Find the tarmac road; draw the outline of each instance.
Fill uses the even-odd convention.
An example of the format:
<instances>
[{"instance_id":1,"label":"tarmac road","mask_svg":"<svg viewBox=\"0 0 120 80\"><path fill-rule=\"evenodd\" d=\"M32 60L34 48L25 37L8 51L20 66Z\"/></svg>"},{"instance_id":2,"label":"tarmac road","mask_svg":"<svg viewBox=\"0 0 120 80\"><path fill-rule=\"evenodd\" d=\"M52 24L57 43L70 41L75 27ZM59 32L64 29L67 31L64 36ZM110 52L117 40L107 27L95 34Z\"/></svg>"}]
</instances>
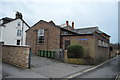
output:
<instances>
[{"instance_id":1,"label":"tarmac road","mask_svg":"<svg viewBox=\"0 0 120 80\"><path fill-rule=\"evenodd\" d=\"M95 78L93 79L97 78L95 79L99 78L104 79L102 78L107 79L109 78L111 80L115 80L116 77L120 71L120 56L118 56L114 58L109 61L103 65L97 68L85 73L84 74L75 76L72 78L70 79L77 78Z\"/></svg>"}]
</instances>

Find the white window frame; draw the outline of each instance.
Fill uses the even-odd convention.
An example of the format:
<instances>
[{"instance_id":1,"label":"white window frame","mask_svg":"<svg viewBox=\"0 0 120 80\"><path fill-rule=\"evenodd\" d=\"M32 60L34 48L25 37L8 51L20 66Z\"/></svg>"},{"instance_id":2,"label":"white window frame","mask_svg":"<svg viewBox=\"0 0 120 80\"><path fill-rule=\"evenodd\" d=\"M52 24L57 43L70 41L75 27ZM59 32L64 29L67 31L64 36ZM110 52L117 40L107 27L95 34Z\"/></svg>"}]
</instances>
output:
<instances>
[{"instance_id":1,"label":"white window frame","mask_svg":"<svg viewBox=\"0 0 120 80\"><path fill-rule=\"evenodd\" d=\"M22 30L19 30L18 28L17 32L17 36L22 36Z\"/></svg>"},{"instance_id":2,"label":"white window frame","mask_svg":"<svg viewBox=\"0 0 120 80\"><path fill-rule=\"evenodd\" d=\"M38 43L44 43L44 29L39 29L38 32L38 40L37 38Z\"/></svg>"},{"instance_id":3,"label":"white window frame","mask_svg":"<svg viewBox=\"0 0 120 80\"><path fill-rule=\"evenodd\" d=\"M98 46L102 47L102 41L100 40L98 40Z\"/></svg>"},{"instance_id":4,"label":"white window frame","mask_svg":"<svg viewBox=\"0 0 120 80\"><path fill-rule=\"evenodd\" d=\"M21 24L19 21L17 25L18 27L22 25Z\"/></svg>"}]
</instances>

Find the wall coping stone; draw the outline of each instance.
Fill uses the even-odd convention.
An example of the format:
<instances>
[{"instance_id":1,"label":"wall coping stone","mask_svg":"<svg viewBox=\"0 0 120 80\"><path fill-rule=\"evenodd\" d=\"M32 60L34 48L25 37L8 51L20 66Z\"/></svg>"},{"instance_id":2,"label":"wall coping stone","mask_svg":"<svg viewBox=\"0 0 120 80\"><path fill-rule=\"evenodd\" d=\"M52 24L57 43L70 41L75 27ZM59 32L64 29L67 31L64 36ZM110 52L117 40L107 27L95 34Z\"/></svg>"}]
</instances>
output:
<instances>
[{"instance_id":1,"label":"wall coping stone","mask_svg":"<svg viewBox=\"0 0 120 80\"><path fill-rule=\"evenodd\" d=\"M6 46L17 47L26 47L30 48L30 46L28 45L7 45L3 44L2 46Z\"/></svg>"}]
</instances>

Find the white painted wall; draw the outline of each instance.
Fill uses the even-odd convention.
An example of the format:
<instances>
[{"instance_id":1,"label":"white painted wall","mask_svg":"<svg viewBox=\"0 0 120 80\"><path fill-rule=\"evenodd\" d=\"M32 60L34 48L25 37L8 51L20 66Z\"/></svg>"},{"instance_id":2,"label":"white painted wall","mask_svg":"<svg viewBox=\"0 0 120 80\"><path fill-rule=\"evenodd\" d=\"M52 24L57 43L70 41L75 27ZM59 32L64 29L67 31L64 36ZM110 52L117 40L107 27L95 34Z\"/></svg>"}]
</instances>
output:
<instances>
[{"instance_id":1,"label":"white painted wall","mask_svg":"<svg viewBox=\"0 0 120 80\"><path fill-rule=\"evenodd\" d=\"M2 27L2 29L0 29L1 31L1 35L2 35L0 39L4 41L4 44L11 45L17 45L17 41L19 38L20 42L23 41L23 44L20 45L25 45L26 39L26 32L25 32L28 28L28 26L24 23L23 22L21 19L17 19L15 20L10 22L4 25L7 27ZM23 28L23 39L22 41L22 36L17 36L17 30L20 29L22 30L22 26ZM19 26L18 27L18 23L19 21L21 25Z\"/></svg>"}]
</instances>

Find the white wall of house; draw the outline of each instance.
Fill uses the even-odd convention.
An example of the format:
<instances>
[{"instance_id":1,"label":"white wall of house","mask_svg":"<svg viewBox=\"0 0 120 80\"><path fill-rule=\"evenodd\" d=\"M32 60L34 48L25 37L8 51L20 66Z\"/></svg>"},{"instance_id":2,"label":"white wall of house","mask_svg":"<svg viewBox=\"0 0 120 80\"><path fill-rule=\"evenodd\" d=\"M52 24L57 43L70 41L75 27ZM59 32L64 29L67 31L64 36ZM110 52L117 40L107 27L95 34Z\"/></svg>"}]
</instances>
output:
<instances>
[{"instance_id":1,"label":"white wall of house","mask_svg":"<svg viewBox=\"0 0 120 80\"><path fill-rule=\"evenodd\" d=\"M20 45L25 45L26 39L26 32L25 32L28 28L28 27L21 19L17 19L8 23L4 24L5 26L4 28L3 26L0 28L1 32L1 39L0 37L1 41L4 41L4 44L11 45L17 45L17 40L20 40ZM20 36L17 35L17 30L21 30L22 31L23 29L22 35ZM20 25L17 24L20 23Z\"/></svg>"}]
</instances>

